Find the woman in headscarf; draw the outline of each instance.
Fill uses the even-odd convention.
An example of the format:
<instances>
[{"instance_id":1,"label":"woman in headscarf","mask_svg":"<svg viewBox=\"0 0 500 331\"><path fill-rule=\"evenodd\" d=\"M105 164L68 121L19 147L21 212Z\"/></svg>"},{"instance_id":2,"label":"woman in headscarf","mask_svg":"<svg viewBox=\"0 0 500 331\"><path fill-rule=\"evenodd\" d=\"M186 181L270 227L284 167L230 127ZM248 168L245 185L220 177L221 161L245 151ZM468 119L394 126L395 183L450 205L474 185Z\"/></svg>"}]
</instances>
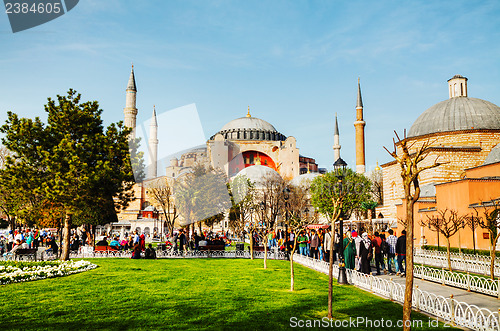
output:
<instances>
[{"instance_id":1,"label":"woman in headscarf","mask_svg":"<svg viewBox=\"0 0 500 331\"><path fill-rule=\"evenodd\" d=\"M355 245L354 241L351 237L351 233L347 232L343 242L345 267L348 269L354 269L355 267L355 256L356 254L355 249Z\"/></svg>"},{"instance_id":2,"label":"woman in headscarf","mask_svg":"<svg viewBox=\"0 0 500 331\"><path fill-rule=\"evenodd\" d=\"M368 235L365 231L362 235L362 241L360 245L360 254L361 268L361 272L365 274L370 274L371 272L370 260L371 260L373 254L372 251L373 247L371 241L368 236Z\"/></svg>"}]
</instances>

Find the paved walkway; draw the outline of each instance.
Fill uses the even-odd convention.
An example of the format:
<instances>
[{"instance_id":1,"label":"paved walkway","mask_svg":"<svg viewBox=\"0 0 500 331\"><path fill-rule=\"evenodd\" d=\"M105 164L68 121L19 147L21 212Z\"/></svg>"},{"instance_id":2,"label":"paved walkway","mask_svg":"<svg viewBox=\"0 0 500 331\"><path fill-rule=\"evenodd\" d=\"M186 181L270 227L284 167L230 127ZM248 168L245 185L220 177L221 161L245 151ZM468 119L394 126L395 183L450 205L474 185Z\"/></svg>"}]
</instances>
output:
<instances>
[{"instance_id":1,"label":"paved walkway","mask_svg":"<svg viewBox=\"0 0 500 331\"><path fill-rule=\"evenodd\" d=\"M419 279L420 278L414 278L414 286L417 286L422 290L449 298L451 294L456 300L465 302L471 305L475 305L481 308L487 308L494 312L499 310L500 306L500 300L492 296L482 294L474 292L468 292L464 290L445 285ZM405 278L399 276L381 275L376 277L380 277L388 280L391 278L395 283L405 284Z\"/></svg>"}]
</instances>

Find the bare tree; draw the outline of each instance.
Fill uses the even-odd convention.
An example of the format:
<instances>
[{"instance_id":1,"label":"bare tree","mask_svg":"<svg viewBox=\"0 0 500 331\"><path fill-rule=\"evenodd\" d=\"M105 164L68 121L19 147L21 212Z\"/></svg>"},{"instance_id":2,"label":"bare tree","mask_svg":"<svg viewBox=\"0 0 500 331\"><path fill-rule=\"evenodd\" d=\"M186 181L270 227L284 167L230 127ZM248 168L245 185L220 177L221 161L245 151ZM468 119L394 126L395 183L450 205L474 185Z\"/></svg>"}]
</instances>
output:
<instances>
[{"instance_id":1,"label":"bare tree","mask_svg":"<svg viewBox=\"0 0 500 331\"><path fill-rule=\"evenodd\" d=\"M173 237L174 225L175 221L179 216L177 209L174 203L173 185L169 181L168 177L163 177L148 183L147 193L153 201L153 203L157 208L161 210L164 216L167 227L168 233Z\"/></svg>"},{"instance_id":2,"label":"bare tree","mask_svg":"<svg viewBox=\"0 0 500 331\"><path fill-rule=\"evenodd\" d=\"M264 269L267 269L267 245L266 241L268 232L274 230L278 217L281 212L283 204L283 192L285 185L282 179L280 178L268 175L264 180L260 189L257 195L257 206L261 208L261 213L257 212L259 223L258 227L260 231L257 232L262 240L264 248Z\"/></svg>"},{"instance_id":3,"label":"bare tree","mask_svg":"<svg viewBox=\"0 0 500 331\"><path fill-rule=\"evenodd\" d=\"M495 268L496 245L500 236L500 197L487 202L482 202L476 207L475 205L474 209L476 213L476 220L479 226L484 229L488 231L489 235L490 243L490 276L493 281L495 278L494 272ZM482 209L481 216L480 214L478 208Z\"/></svg>"},{"instance_id":4,"label":"bare tree","mask_svg":"<svg viewBox=\"0 0 500 331\"><path fill-rule=\"evenodd\" d=\"M438 215L428 216L427 215L427 219L421 221L420 225L428 227L434 231L441 233L446 239L447 245L447 252L448 268L451 272L452 270L450 252L450 238L458 232L462 228L467 216L463 215L458 215L458 211L445 209L443 210L437 210Z\"/></svg>"},{"instance_id":5,"label":"bare tree","mask_svg":"<svg viewBox=\"0 0 500 331\"><path fill-rule=\"evenodd\" d=\"M229 186L232 207L229 212L229 226L233 232L238 234L242 239L244 236L244 231L246 224L250 222L253 216L252 214L255 207L254 199L255 195L255 187L246 176L238 176L233 179Z\"/></svg>"},{"instance_id":6,"label":"bare tree","mask_svg":"<svg viewBox=\"0 0 500 331\"><path fill-rule=\"evenodd\" d=\"M288 183L286 183L284 195L283 193L284 216L287 222L288 228L295 233L293 244L290 253L290 291L294 291L294 272L293 259L296 248L298 233L309 224L311 224L317 218L314 217L315 213L310 210L307 188L303 186L293 186Z\"/></svg>"},{"instance_id":7,"label":"bare tree","mask_svg":"<svg viewBox=\"0 0 500 331\"><path fill-rule=\"evenodd\" d=\"M419 175L422 171L436 167L442 164L437 162L437 157L432 164L423 167L418 165L428 156L430 149L430 140L426 141L422 145L415 148L415 152L411 154L410 149L414 147L414 143L409 146L406 137L406 130L404 130L404 140L401 140L396 132L397 143L393 138L393 150L391 153L385 146L384 148L396 161L401 166L401 174L404 190L404 197L406 204L406 220L407 224L406 229L406 277L405 296L403 308L403 315L404 331L411 330L411 315L413 284L413 248L414 226L414 205L418 200L420 196Z\"/></svg>"},{"instance_id":8,"label":"bare tree","mask_svg":"<svg viewBox=\"0 0 500 331\"><path fill-rule=\"evenodd\" d=\"M373 171L372 172L369 177L372 183L371 192L374 201L378 203L378 205L383 205L383 176L382 171L381 169L377 169Z\"/></svg>"},{"instance_id":9,"label":"bare tree","mask_svg":"<svg viewBox=\"0 0 500 331\"><path fill-rule=\"evenodd\" d=\"M476 247L475 232L477 227L479 226L477 217L474 217L474 213L472 213L471 216L467 217L466 220L466 226L470 228L472 230L473 244L474 254L476 254Z\"/></svg>"}]
</instances>

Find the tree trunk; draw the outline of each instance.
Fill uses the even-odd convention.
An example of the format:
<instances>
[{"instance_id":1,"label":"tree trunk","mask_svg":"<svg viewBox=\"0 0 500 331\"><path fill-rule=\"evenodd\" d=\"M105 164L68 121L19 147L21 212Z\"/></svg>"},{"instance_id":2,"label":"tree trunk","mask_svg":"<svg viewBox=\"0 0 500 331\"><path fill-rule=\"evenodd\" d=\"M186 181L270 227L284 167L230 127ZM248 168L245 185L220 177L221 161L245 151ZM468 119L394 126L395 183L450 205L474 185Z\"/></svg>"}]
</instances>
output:
<instances>
[{"instance_id":1,"label":"tree trunk","mask_svg":"<svg viewBox=\"0 0 500 331\"><path fill-rule=\"evenodd\" d=\"M330 240L330 247L328 248L330 253L329 256L329 282L328 303L328 318L332 319L333 315L333 259L334 251L333 251L335 236L335 220L333 220L331 225ZM339 257L339 262L343 261L342 260L340 254ZM344 238L340 238L341 241ZM339 266L340 268L340 263Z\"/></svg>"},{"instance_id":2,"label":"tree trunk","mask_svg":"<svg viewBox=\"0 0 500 331\"><path fill-rule=\"evenodd\" d=\"M296 247L296 239L297 237L295 235L294 244L292 250L290 253L290 270L291 282L291 286L290 291L294 292L294 271L293 258Z\"/></svg>"},{"instance_id":3,"label":"tree trunk","mask_svg":"<svg viewBox=\"0 0 500 331\"><path fill-rule=\"evenodd\" d=\"M406 270L405 268L406 275L405 294L403 308L403 319L404 331L408 331L411 330L411 319L412 303L413 281L413 240L414 224L413 213L414 203L413 199L407 199L407 208L406 215L407 213L406 244ZM409 196L409 193L405 196Z\"/></svg>"},{"instance_id":4,"label":"tree trunk","mask_svg":"<svg viewBox=\"0 0 500 331\"><path fill-rule=\"evenodd\" d=\"M267 247L266 242L265 244L266 239L263 240L264 248L264 269L267 269Z\"/></svg>"},{"instance_id":5,"label":"tree trunk","mask_svg":"<svg viewBox=\"0 0 500 331\"><path fill-rule=\"evenodd\" d=\"M63 243L61 249L60 261L65 261L69 260L69 254L70 234L71 218L71 214L66 213L64 221L64 226L62 231Z\"/></svg>"},{"instance_id":6,"label":"tree trunk","mask_svg":"<svg viewBox=\"0 0 500 331\"><path fill-rule=\"evenodd\" d=\"M452 271L451 260L450 245L450 241L449 237L445 237L447 242L447 256L448 268L450 272Z\"/></svg>"},{"instance_id":7,"label":"tree trunk","mask_svg":"<svg viewBox=\"0 0 500 331\"><path fill-rule=\"evenodd\" d=\"M253 230L250 234L249 238L250 240L250 247L249 245L250 253L250 257L252 261L254 259L253 250Z\"/></svg>"}]
</instances>

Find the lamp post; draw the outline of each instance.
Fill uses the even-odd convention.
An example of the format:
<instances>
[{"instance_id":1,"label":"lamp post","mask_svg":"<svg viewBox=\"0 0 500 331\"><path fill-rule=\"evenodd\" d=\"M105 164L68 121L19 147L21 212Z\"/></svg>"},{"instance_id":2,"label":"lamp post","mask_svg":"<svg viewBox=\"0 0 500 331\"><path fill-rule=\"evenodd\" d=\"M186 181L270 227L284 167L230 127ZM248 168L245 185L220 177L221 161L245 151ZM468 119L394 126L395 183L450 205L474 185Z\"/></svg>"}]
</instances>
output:
<instances>
[{"instance_id":1,"label":"lamp post","mask_svg":"<svg viewBox=\"0 0 500 331\"><path fill-rule=\"evenodd\" d=\"M343 216L341 211L340 214L340 229L339 234L340 238L339 253L339 269L338 284L348 284L346 273L344 257L343 236ZM344 180L346 173L347 163L343 159L339 157L333 165L336 176L338 178L339 190L339 194L341 199L343 199L344 189ZM332 226L332 242L334 239L334 226ZM334 254L332 251L330 255ZM339 207L342 208L342 206Z\"/></svg>"}]
</instances>

